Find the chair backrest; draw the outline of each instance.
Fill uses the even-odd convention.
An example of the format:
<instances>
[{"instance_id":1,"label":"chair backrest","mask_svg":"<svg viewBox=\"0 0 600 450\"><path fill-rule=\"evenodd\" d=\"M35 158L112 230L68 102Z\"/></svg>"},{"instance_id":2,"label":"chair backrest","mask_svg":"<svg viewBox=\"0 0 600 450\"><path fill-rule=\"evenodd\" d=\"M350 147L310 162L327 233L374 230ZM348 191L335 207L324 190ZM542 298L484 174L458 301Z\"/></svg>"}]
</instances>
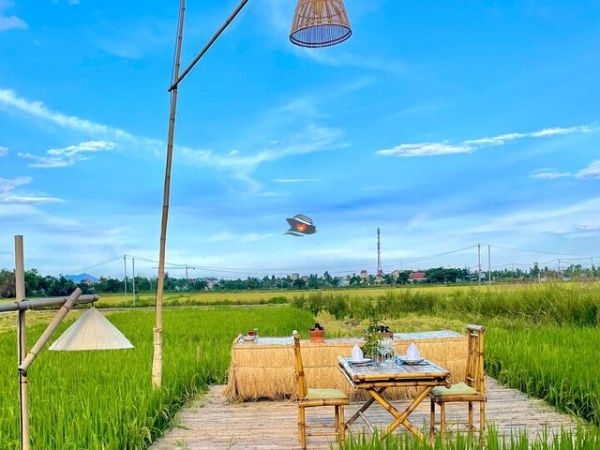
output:
<instances>
[{"instance_id":1,"label":"chair backrest","mask_svg":"<svg viewBox=\"0 0 600 450\"><path fill-rule=\"evenodd\" d=\"M300 337L297 331L295 329L293 332L294 347L295 361L295 368L296 378L298 390L298 397L302 399L306 397L308 392L306 380L304 370L301 352L300 343Z\"/></svg>"},{"instance_id":2,"label":"chair backrest","mask_svg":"<svg viewBox=\"0 0 600 450\"><path fill-rule=\"evenodd\" d=\"M475 325L467 325L468 343L468 352L465 383L476 390L480 393L485 393L484 364L484 339L485 329L483 326Z\"/></svg>"}]
</instances>

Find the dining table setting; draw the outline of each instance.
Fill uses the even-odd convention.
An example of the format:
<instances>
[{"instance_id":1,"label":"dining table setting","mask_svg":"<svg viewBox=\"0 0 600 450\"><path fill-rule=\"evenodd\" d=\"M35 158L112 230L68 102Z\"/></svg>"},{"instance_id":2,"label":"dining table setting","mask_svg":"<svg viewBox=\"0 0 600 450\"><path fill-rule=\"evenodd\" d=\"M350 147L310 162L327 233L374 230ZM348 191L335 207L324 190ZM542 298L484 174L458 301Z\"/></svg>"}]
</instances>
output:
<instances>
[{"instance_id":1,"label":"dining table setting","mask_svg":"<svg viewBox=\"0 0 600 450\"><path fill-rule=\"evenodd\" d=\"M418 347L414 342L409 345L405 354L399 355L395 353L390 339L383 339L378 342L377 349L368 355L363 354L363 350L358 345L354 346L350 356L338 356L338 368L346 381L353 389L367 392L369 397L363 404L345 423L346 428L350 427L356 420L361 419L372 432L374 428L364 413L375 404L379 405L391 415L391 423L384 429L383 434L391 433L401 425L416 437L423 438L422 432L409 419L410 415L428 396L435 386L450 387L450 371L422 357ZM417 393L402 411L398 410L385 395L388 388L409 387L417 389Z\"/></svg>"}]
</instances>

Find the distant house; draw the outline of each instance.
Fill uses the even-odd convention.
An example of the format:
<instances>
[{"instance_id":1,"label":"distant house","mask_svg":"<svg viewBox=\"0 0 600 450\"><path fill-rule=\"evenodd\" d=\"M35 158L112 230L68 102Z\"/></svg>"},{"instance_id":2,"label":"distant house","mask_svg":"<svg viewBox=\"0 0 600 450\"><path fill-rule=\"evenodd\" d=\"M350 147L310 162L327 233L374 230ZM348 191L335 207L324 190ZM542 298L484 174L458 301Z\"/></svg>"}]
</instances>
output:
<instances>
[{"instance_id":1,"label":"distant house","mask_svg":"<svg viewBox=\"0 0 600 450\"><path fill-rule=\"evenodd\" d=\"M292 273L289 277L291 281L294 281L299 279L300 277L301 276L297 273Z\"/></svg>"},{"instance_id":2,"label":"distant house","mask_svg":"<svg viewBox=\"0 0 600 450\"><path fill-rule=\"evenodd\" d=\"M395 270L391 272L391 276L395 279L397 279L400 275L400 270Z\"/></svg>"},{"instance_id":3,"label":"distant house","mask_svg":"<svg viewBox=\"0 0 600 450\"><path fill-rule=\"evenodd\" d=\"M368 279L368 271L366 270L361 270L360 274L360 278L364 280Z\"/></svg>"},{"instance_id":4,"label":"distant house","mask_svg":"<svg viewBox=\"0 0 600 450\"><path fill-rule=\"evenodd\" d=\"M209 290L213 290L215 286L219 283L219 279L209 278L207 279L206 280L206 289Z\"/></svg>"},{"instance_id":5,"label":"distant house","mask_svg":"<svg viewBox=\"0 0 600 450\"><path fill-rule=\"evenodd\" d=\"M409 275L409 282L414 283L424 282L427 281L426 273L424 272L411 272Z\"/></svg>"}]
</instances>

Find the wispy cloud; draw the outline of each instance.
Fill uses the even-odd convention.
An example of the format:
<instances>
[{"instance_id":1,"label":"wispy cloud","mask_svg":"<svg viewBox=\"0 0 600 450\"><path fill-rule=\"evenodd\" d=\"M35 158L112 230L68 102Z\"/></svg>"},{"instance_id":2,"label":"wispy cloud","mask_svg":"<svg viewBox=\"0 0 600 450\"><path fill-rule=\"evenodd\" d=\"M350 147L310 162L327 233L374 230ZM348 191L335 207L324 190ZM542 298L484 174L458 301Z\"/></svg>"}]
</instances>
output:
<instances>
[{"instance_id":1,"label":"wispy cloud","mask_svg":"<svg viewBox=\"0 0 600 450\"><path fill-rule=\"evenodd\" d=\"M289 157L323 151L344 148L344 144L339 142L343 132L334 128L309 124L301 132L292 134L286 142L272 144L267 148L254 153L245 154L238 151L231 151L226 154L221 154L208 150L199 150L187 147L179 147L178 151L184 160L189 164L214 168L227 171L235 178L248 184L254 193L260 191L260 184L252 178L252 174L261 164Z\"/></svg>"},{"instance_id":2,"label":"wispy cloud","mask_svg":"<svg viewBox=\"0 0 600 450\"><path fill-rule=\"evenodd\" d=\"M172 43L170 30L173 25L165 21L159 20L152 18L144 18L138 20L136 23L126 22L106 24L102 29L102 33L94 38L97 47L106 52L119 57L131 59L138 59L151 52L155 52Z\"/></svg>"},{"instance_id":3,"label":"wispy cloud","mask_svg":"<svg viewBox=\"0 0 600 450\"><path fill-rule=\"evenodd\" d=\"M8 154L8 148L4 147L5 146L0 146L0 157L5 156Z\"/></svg>"},{"instance_id":4,"label":"wispy cloud","mask_svg":"<svg viewBox=\"0 0 600 450\"><path fill-rule=\"evenodd\" d=\"M271 237L274 235L271 233L256 233L256 232L244 234L234 233L227 231L222 231L210 236L205 240L211 242L237 241L246 243L250 242L254 242L266 239Z\"/></svg>"},{"instance_id":5,"label":"wispy cloud","mask_svg":"<svg viewBox=\"0 0 600 450\"><path fill-rule=\"evenodd\" d=\"M80 161L89 160L87 154L111 150L117 147L115 143L107 141L87 141L81 143L63 148L55 149L51 149L47 151L45 156L39 156L28 153L19 153L18 156L22 158L28 159L33 161L29 167L42 168L58 168L71 166Z\"/></svg>"},{"instance_id":6,"label":"wispy cloud","mask_svg":"<svg viewBox=\"0 0 600 450\"><path fill-rule=\"evenodd\" d=\"M13 2L10 0L0 0L0 32L5 31L17 29L27 29L28 27L26 22L20 18L14 15L9 15L4 11L13 6Z\"/></svg>"},{"instance_id":7,"label":"wispy cloud","mask_svg":"<svg viewBox=\"0 0 600 450\"><path fill-rule=\"evenodd\" d=\"M47 107L41 102L28 100L19 96L13 91L9 89L0 89L0 106L9 110L18 111L34 117L48 121L62 127L93 135L100 134L113 136L117 138L133 139L134 136L123 130L74 116L64 114L60 112L54 111Z\"/></svg>"},{"instance_id":8,"label":"wispy cloud","mask_svg":"<svg viewBox=\"0 0 600 450\"><path fill-rule=\"evenodd\" d=\"M486 147L499 146L515 141L525 139L534 139L565 135L590 133L599 131L600 127L595 124L590 125L582 125L563 128L561 127L549 128L527 133L510 133L489 137L467 140L457 144L452 144L447 141L440 142L408 144L401 144L395 147L376 151L376 154L383 156L408 157L416 157L471 153Z\"/></svg>"},{"instance_id":9,"label":"wispy cloud","mask_svg":"<svg viewBox=\"0 0 600 450\"><path fill-rule=\"evenodd\" d=\"M577 172L576 177L580 179L600 179L600 160L595 160L586 167Z\"/></svg>"},{"instance_id":10,"label":"wispy cloud","mask_svg":"<svg viewBox=\"0 0 600 450\"><path fill-rule=\"evenodd\" d=\"M262 150L246 152L234 150L225 153L217 152L211 149L200 149L187 146L177 146L176 151L187 164L218 169L228 172L232 178L246 183L254 193L260 192L261 184L252 178L252 174L261 164L293 156L343 148L347 145L340 141L343 136L342 130L324 125L317 109L308 100L304 102L288 103L266 113L260 126L261 130L254 146L262 146ZM33 161L32 167L65 167L85 158L84 153L111 149L117 146L130 148L134 146L158 153L165 145L161 140L132 134L122 129L52 110L40 102L26 99L7 89L0 89L0 108L17 111L42 120L92 136L110 137L112 141L102 140L84 142L76 146L49 150L46 155L41 156L21 152L19 156ZM285 137L276 140L265 138L269 133L282 133L281 129L290 130ZM283 122L277 111L287 107L287 113ZM300 129L296 116L301 116L304 122ZM102 145L93 144L101 141Z\"/></svg>"},{"instance_id":11,"label":"wispy cloud","mask_svg":"<svg viewBox=\"0 0 600 450\"><path fill-rule=\"evenodd\" d=\"M572 176L572 173L568 172L561 172L554 169L547 168L543 168L534 171L531 175L532 178L540 179L545 180L551 180L568 177Z\"/></svg>"},{"instance_id":12,"label":"wispy cloud","mask_svg":"<svg viewBox=\"0 0 600 450\"><path fill-rule=\"evenodd\" d=\"M440 142L436 143L427 143L405 144L401 144L393 148L380 150L375 153L384 156L414 157L440 155L467 153L474 151L472 147L465 145L453 145L446 142Z\"/></svg>"},{"instance_id":13,"label":"wispy cloud","mask_svg":"<svg viewBox=\"0 0 600 450\"><path fill-rule=\"evenodd\" d=\"M303 178L275 178L271 180L271 181L275 183L286 184L302 183L306 183L318 181L317 179Z\"/></svg>"},{"instance_id":14,"label":"wispy cloud","mask_svg":"<svg viewBox=\"0 0 600 450\"><path fill-rule=\"evenodd\" d=\"M546 209L538 208L512 212L494 219L483 225L474 228L469 231L488 233L492 232L507 233L521 232L526 229L528 233L540 233L561 234L600 228L600 220L595 213L600 206L600 197L595 197L576 203L560 207L553 206Z\"/></svg>"},{"instance_id":15,"label":"wispy cloud","mask_svg":"<svg viewBox=\"0 0 600 450\"><path fill-rule=\"evenodd\" d=\"M583 180L588 179L600 179L600 160L596 160L591 162L588 166L574 173L570 172L561 172L553 169L545 168L534 171L531 176L534 178L545 180L553 180L568 177L572 177Z\"/></svg>"},{"instance_id":16,"label":"wispy cloud","mask_svg":"<svg viewBox=\"0 0 600 450\"><path fill-rule=\"evenodd\" d=\"M17 177L12 179L0 178L0 203L19 204L37 204L58 203L64 201L58 198L44 195L26 194L15 194L14 192L16 189L31 183L32 179L31 177Z\"/></svg>"}]
</instances>

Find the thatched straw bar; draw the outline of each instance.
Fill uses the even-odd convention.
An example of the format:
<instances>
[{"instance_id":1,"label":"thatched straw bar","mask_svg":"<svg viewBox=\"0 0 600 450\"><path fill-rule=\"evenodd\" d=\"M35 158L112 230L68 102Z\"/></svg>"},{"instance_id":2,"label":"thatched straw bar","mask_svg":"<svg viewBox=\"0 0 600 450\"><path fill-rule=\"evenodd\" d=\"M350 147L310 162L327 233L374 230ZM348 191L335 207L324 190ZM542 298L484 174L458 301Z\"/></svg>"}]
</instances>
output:
<instances>
[{"instance_id":1,"label":"thatched straw bar","mask_svg":"<svg viewBox=\"0 0 600 450\"><path fill-rule=\"evenodd\" d=\"M291 339L281 338L274 339L260 338L258 343L248 343L237 339L233 344L226 395L229 400L238 401L291 398L296 395L293 345ZM362 343L361 339L347 338L345 339L326 339L324 343L314 344L309 341L302 341L302 356L308 384L312 388L335 388L345 391L353 400L369 398L367 393L353 389L338 368L338 356L350 356L353 345ZM465 375L467 352L467 337L456 333L442 331L438 333L405 333L394 338L394 350L399 354L405 354L410 342L415 342L424 358L451 372L451 382L463 381ZM391 388L386 391L386 397L390 399L406 399L418 394L417 388Z\"/></svg>"}]
</instances>

